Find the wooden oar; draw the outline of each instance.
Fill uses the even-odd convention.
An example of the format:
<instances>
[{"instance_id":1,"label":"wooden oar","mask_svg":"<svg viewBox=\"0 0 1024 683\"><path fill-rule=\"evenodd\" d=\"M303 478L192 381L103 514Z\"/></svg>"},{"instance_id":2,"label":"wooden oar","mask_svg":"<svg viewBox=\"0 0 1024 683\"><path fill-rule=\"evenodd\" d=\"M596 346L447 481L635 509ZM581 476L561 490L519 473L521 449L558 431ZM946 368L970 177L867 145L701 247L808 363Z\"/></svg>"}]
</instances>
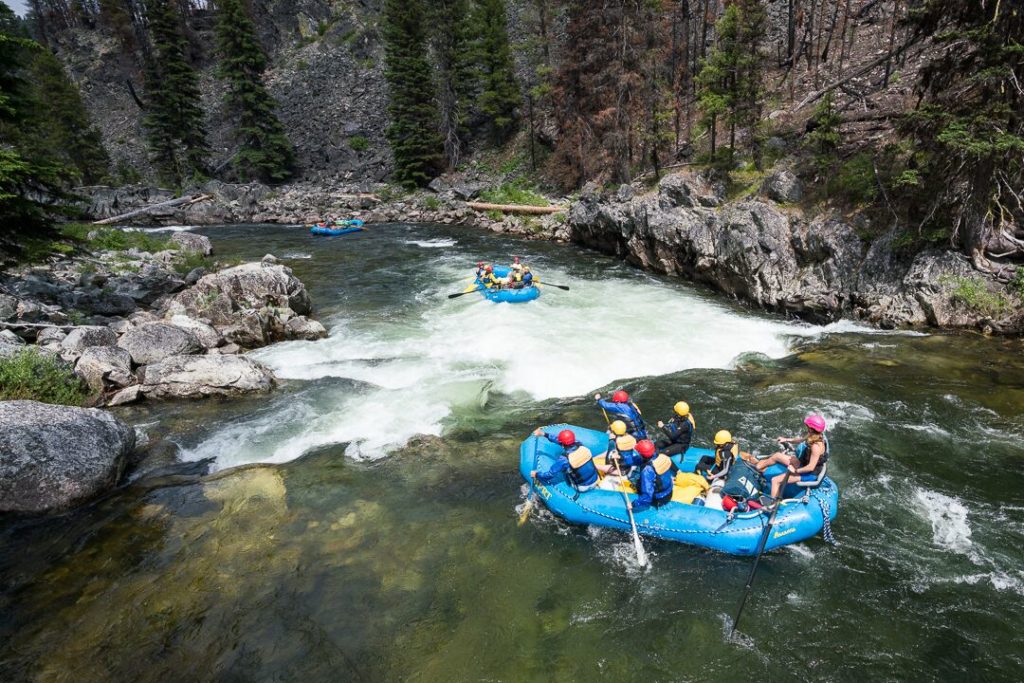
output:
<instances>
[{"instance_id":1,"label":"wooden oar","mask_svg":"<svg viewBox=\"0 0 1024 683\"><path fill-rule=\"evenodd\" d=\"M631 504L625 486L622 482L621 468L619 466L618 459L615 460L616 472L619 477L621 490L629 518L634 546L637 556L637 561L639 566L643 567L647 566L648 562L646 554L639 536ZM610 429L610 420L603 406L601 410Z\"/></svg>"}]
</instances>

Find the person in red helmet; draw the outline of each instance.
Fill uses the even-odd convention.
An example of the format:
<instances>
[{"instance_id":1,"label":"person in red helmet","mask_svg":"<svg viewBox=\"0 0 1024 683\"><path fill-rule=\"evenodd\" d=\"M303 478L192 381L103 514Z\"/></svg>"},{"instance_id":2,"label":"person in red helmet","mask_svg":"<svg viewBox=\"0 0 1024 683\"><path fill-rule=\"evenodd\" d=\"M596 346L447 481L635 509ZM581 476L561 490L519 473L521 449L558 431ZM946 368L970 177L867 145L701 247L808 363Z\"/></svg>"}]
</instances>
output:
<instances>
[{"instance_id":1,"label":"person in red helmet","mask_svg":"<svg viewBox=\"0 0 1024 683\"><path fill-rule=\"evenodd\" d=\"M503 283L503 281L494 274L493 266L487 264L484 269L484 273L483 277L479 278L480 283L486 288L490 289L493 288L500 289Z\"/></svg>"},{"instance_id":2,"label":"person in red helmet","mask_svg":"<svg viewBox=\"0 0 1024 683\"><path fill-rule=\"evenodd\" d=\"M596 393L594 397L598 404L605 412L607 418L609 414L626 423L628 432L638 440L648 439L647 429L640 410L636 404L631 401L628 393L623 390L616 390L611 397L611 401L602 400L600 393Z\"/></svg>"},{"instance_id":3,"label":"person in red helmet","mask_svg":"<svg viewBox=\"0 0 1024 683\"><path fill-rule=\"evenodd\" d=\"M578 440L573 430L563 429L556 434L550 433L538 428L532 434L537 437L543 436L549 441L562 447L562 453L546 472L531 471L531 477L544 484L550 484L563 474L575 489L581 493L598 487L601 473L607 474L612 470L610 465L598 465L594 461L592 452Z\"/></svg>"},{"instance_id":4,"label":"person in red helmet","mask_svg":"<svg viewBox=\"0 0 1024 683\"><path fill-rule=\"evenodd\" d=\"M763 472L773 464L781 464L786 466L790 475L798 475L802 481L815 481L829 458L830 452L828 440L825 434L827 427L825 420L820 415L812 414L805 418L806 434L801 437L778 437L778 443L797 444L795 452L791 454L781 451L759 461L756 466L759 471ZM780 488L787 477L787 473L776 475L772 480L771 499L777 499L780 493Z\"/></svg>"},{"instance_id":5,"label":"person in red helmet","mask_svg":"<svg viewBox=\"0 0 1024 683\"><path fill-rule=\"evenodd\" d=\"M639 495L633 506L634 512L640 512L651 506L660 507L671 500L674 486L674 466L669 456L662 454L657 454L655 444L647 438L637 443L636 450L641 456L644 462L636 485Z\"/></svg>"},{"instance_id":6,"label":"person in red helmet","mask_svg":"<svg viewBox=\"0 0 1024 683\"><path fill-rule=\"evenodd\" d=\"M477 269L474 277L478 280L482 280L486 273L485 262L479 261L477 264Z\"/></svg>"}]
</instances>

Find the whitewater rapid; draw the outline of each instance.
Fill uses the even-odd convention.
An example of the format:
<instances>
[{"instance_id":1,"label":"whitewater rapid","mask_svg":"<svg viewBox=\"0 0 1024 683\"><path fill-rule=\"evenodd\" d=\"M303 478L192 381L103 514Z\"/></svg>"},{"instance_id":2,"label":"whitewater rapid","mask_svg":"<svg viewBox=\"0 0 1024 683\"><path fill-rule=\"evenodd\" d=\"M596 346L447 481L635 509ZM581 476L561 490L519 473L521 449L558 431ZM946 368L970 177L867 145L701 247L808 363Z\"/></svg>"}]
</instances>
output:
<instances>
[{"instance_id":1,"label":"whitewater rapid","mask_svg":"<svg viewBox=\"0 0 1024 683\"><path fill-rule=\"evenodd\" d=\"M569 292L547 287L538 301L527 304L494 304L474 293L453 299L446 296L466 287L469 257L457 250L455 240L408 241L421 247L425 256L400 274L412 285L402 305L340 313L325 321L331 335L322 341L281 343L250 354L270 366L280 379L305 381L308 385L286 397L275 396L265 408L226 426L182 455L189 460L212 458L218 468L253 462L285 463L321 446L347 443L346 455L366 459L380 458L418 434L441 435L456 413L483 411L495 392L521 403L580 396L636 378L663 375L695 368L727 368L740 354L759 353L775 359L789 354L794 338L819 335L828 329L739 313L684 285L667 283L621 267L601 277L576 277L555 262L541 262L536 269L543 279L571 287Z\"/></svg>"}]
</instances>

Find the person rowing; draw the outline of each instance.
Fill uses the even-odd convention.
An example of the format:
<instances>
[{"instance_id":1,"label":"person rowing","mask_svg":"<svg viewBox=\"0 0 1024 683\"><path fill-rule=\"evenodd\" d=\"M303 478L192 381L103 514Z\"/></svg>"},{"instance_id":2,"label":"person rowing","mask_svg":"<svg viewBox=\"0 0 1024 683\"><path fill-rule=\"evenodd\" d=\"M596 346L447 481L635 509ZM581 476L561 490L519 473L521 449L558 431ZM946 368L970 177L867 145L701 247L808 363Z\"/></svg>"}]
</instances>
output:
<instances>
[{"instance_id":1,"label":"person rowing","mask_svg":"<svg viewBox=\"0 0 1024 683\"><path fill-rule=\"evenodd\" d=\"M788 473L779 474L772 478L771 487L771 499L778 499L782 485L789 475L799 475L801 481L816 481L829 457L829 445L825 433L827 425L822 416L813 414L805 418L804 423L807 429L806 434L802 437L778 437L777 441L781 444L796 444L796 452L792 454L781 451L761 460L757 464L757 469L762 472L775 463L787 466Z\"/></svg>"},{"instance_id":2,"label":"person rowing","mask_svg":"<svg viewBox=\"0 0 1024 683\"><path fill-rule=\"evenodd\" d=\"M600 392L593 396L603 410L621 420L626 424L628 432L639 440L648 438L647 429L640 410L636 404L631 401L628 393L623 390L616 390L611 397L611 401L602 400Z\"/></svg>"}]
</instances>

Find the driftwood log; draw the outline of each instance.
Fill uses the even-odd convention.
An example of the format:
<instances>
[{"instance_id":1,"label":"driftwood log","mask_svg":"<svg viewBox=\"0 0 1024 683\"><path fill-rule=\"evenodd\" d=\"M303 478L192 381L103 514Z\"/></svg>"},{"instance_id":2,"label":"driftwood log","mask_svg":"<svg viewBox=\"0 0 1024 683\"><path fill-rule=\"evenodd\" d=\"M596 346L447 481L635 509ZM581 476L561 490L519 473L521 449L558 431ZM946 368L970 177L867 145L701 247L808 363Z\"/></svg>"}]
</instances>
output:
<instances>
[{"instance_id":1,"label":"driftwood log","mask_svg":"<svg viewBox=\"0 0 1024 683\"><path fill-rule=\"evenodd\" d=\"M496 204L477 202L469 202L466 206L477 211L496 211L514 214L543 215L558 213L566 211L568 207L560 206L551 206L543 207L539 206Z\"/></svg>"},{"instance_id":2,"label":"driftwood log","mask_svg":"<svg viewBox=\"0 0 1024 683\"><path fill-rule=\"evenodd\" d=\"M173 207L180 206L184 207L207 200L212 199L212 195L206 194L198 194L189 196L181 197L154 204L122 214L101 220L95 221L92 225L106 225L118 222L131 217L142 215L161 208Z\"/></svg>"}]
</instances>

